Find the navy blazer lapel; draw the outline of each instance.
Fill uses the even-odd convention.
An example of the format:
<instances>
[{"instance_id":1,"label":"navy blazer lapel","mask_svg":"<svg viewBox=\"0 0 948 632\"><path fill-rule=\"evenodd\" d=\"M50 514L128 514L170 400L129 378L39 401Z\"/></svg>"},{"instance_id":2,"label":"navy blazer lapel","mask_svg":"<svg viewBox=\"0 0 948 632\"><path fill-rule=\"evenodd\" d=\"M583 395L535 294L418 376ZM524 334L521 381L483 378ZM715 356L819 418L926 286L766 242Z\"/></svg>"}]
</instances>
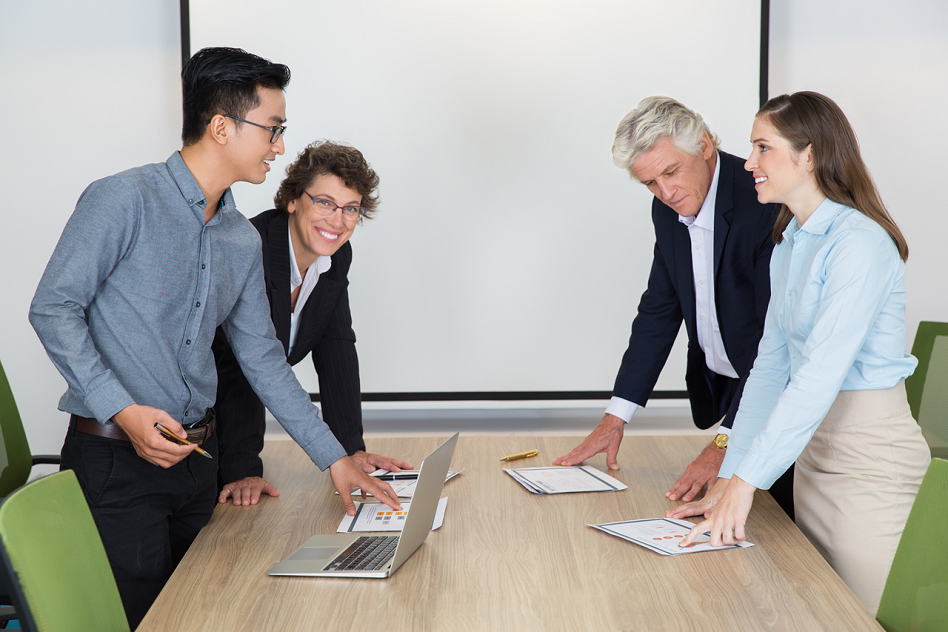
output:
<instances>
[{"instance_id":1,"label":"navy blazer lapel","mask_svg":"<svg viewBox=\"0 0 948 632\"><path fill-rule=\"evenodd\" d=\"M715 202L714 239L714 276L715 280L720 270L720 263L729 232L731 221L731 214L733 210L733 193L734 171L735 167L729 155L719 151L717 157L720 164L720 169Z\"/></svg>"},{"instance_id":2,"label":"navy blazer lapel","mask_svg":"<svg viewBox=\"0 0 948 632\"><path fill-rule=\"evenodd\" d=\"M297 364L314 346L315 337L322 335L322 331L328 322L332 312L335 308L339 291L344 285L334 277L333 266L319 277L299 316L296 342L293 349L288 358L291 364Z\"/></svg>"},{"instance_id":3,"label":"navy blazer lapel","mask_svg":"<svg viewBox=\"0 0 948 632\"><path fill-rule=\"evenodd\" d=\"M268 253L264 262L267 281L267 292L271 305L271 314L278 338L284 346L284 353L288 354L290 329L290 277L288 216L285 212L273 217L267 228L267 239Z\"/></svg>"}]
</instances>

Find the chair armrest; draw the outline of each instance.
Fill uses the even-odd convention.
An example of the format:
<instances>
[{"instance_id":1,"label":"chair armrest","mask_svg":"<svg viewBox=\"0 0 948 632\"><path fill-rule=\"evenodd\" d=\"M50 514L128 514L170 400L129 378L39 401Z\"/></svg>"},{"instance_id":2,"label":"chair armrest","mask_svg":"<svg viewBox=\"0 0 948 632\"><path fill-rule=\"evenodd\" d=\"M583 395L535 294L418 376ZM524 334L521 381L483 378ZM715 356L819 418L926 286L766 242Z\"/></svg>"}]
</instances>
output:
<instances>
[{"instance_id":1,"label":"chair armrest","mask_svg":"<svg viewBox=\"0 0 948 632\"><path fill-rule=\"evenodd\" d=\"M57 465L61 463L61 459L60 455L32 455L32 465L46 464L50 464Z\"/></svg>"}]
</instances>

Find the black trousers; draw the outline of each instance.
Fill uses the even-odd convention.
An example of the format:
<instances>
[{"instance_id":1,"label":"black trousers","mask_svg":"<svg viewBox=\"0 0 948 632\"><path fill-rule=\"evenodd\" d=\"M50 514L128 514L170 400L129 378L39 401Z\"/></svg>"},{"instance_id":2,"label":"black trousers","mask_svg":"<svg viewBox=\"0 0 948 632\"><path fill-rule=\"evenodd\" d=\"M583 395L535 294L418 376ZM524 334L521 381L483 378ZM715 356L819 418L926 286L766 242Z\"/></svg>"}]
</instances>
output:
<instances>
[{"instance_id":1,"label":"black trousers","mask_svg":"<svg viewBox=\"0 0 948 632\"><path fill-rule=\"evenodd\" d=\"M216 503L216 486L218 454L216 435L203 443L201 447L213 456L213 461L194 452L168 470L139 458L130 442L89 435L69 428L61 454L61 468L74 470L90 508L109 559L131 630L136 628L202 527L209 521Z\"/></svg>"}]
</instances>

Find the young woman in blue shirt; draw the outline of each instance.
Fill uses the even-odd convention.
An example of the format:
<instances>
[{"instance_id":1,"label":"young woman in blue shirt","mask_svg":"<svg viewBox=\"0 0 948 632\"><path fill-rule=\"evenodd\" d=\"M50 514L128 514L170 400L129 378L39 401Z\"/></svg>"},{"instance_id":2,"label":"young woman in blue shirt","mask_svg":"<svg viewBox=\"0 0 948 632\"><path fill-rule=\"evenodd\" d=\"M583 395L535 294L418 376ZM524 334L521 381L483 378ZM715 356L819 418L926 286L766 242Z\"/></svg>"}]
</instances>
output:
<instances>
[{"instance_id":1,"label":"young woman in blue shirt","mask_svg":"<svg viewBox=\"0 0 948 632\"><path fill-rule=\"evenodd\" d=\"M771 297L758 355L746 385L717 484L700 501L683 505L667 512L670 517L705 515L683 544L709 529L713 546L746 539L744 527L756 489L765 489L796 460L794 492L797 525L874 615L891 563L916 493L930 461L929 450L907 404L903 381L916 368L917 360L906 352L904 262L909 254L906 241L887 211L860 156L857 139L845 115L831 99L811 91L771 98L757 114L751 136L753 151L744 168L753 173L760 203L783 203L774 231L776 245L771 262Z\"/></svg>"}]
</instances>

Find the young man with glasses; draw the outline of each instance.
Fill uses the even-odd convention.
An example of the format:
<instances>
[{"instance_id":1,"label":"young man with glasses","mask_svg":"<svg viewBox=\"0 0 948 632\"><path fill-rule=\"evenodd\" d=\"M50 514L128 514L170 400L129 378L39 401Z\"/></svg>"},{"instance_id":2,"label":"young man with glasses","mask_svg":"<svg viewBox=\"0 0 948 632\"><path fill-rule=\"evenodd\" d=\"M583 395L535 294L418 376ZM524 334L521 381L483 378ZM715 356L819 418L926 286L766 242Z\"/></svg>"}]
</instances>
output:
<instances>
[{"instance_id":1,"label":"young man with glasses","mask_svg":"<svg viewBox=\"0 0 948 632\"><path fill-rule=\"evenodd\" d=\"M355 513L349 491L360 486L394 507L399 505L390 487L369 477L353 464L321 418L286 363L266 309L259 236L236 208L230 187L236 181L263 183L274 159L284 151L285 89L290 77L289 69L238 49L218 48L200 50L183 68L183 147L165 162L136 168L96 181L83 192L42 277L31 305L30 321L68 387L58 407L72 415L62 451L62 467L74 470L85 494L110 561L131 628L136 627L197 534L210 518L217 492L218 439L214 410L217 380L211 345L220 324L250 382L280 422L321 469L328 469L348 511ZM161 436L158 424L191 443L183 446ZM191 453L199 443L210 458Z\"/></svg>"},{"instance_id":2,"label":"young man with glasses","mask_svg":"<svg viewBox=\"0 0 948 632\"><path fill-rule=\"evenodd\" d=\"M347 291L352 249L348 241L359 224L374 215L378 202L376 191L380 180L358 149L322 140L305 148L290 167L275 197L275 208L250 219L262 239L262 258L271 318L290 365L295 365L310 355L319 378L320 402L325 421L356 464L368 473L379 467L394 471L413 467L410 463L366 452L362 436L361 395L357 354ZM262 478L263 466L259 455L264 443L265 407L251 388L222 330L218 330L214 344L219 376L216 410L221 421L219 484L222 488L219 503L232 498L235 506L256 504L261 494L278 495L277 490Z\"/></svg>"}]
</instances>

